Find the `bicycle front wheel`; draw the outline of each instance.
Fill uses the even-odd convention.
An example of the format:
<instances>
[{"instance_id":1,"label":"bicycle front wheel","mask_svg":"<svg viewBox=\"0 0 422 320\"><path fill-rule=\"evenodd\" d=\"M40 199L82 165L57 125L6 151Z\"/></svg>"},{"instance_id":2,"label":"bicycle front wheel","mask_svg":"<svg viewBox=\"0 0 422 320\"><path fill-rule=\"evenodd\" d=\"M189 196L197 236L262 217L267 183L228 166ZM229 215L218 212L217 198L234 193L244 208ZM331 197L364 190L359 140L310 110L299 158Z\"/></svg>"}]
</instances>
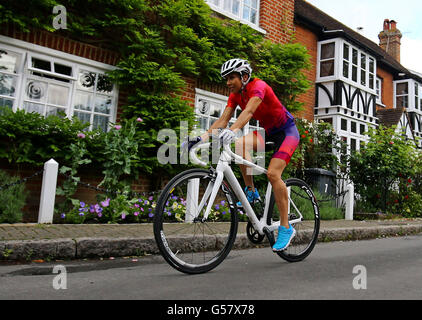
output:
<instances>
[{"instance_id":1,"label":"bicycle front wheel","mask_svg":"<svg viewBox=\"0 0 422 320\"><path fill-rule=\"evenodd\" d=\"M292 178L285 181L288 190L289 198L289 212L288 210L289 221L296 231L296 235L287 249L276 253L283 259L290 262L296 262L301 261L309 255L313 249L317 241L320 227L320 221L319 208L315 197L311 189L303 180ZM275 203L274 195L272 193L269 208L267 224L271 224L273 220L279 220L280 214ZM300 221L301 216L302 220Z\"/></svg>"},{"instance_id":2,"label":"bicycle front wheel","mask_svg":"<svg viewBox=\"0 0 422 320\"><path fill-rule=\"evenodd\" d=\"M228 254L232 247L237 233L238 219L234 195L227 183L223 179L223 183L219 189L208 218L204 220L204 215L215 178L212 170L192 169L179 174L170 181L164 189L157 203L154 218L154 233L158 248L166 261L173 267L179 271L190 274L195 274L207 272L219 265Z\"/></svg>"}]
</instances>

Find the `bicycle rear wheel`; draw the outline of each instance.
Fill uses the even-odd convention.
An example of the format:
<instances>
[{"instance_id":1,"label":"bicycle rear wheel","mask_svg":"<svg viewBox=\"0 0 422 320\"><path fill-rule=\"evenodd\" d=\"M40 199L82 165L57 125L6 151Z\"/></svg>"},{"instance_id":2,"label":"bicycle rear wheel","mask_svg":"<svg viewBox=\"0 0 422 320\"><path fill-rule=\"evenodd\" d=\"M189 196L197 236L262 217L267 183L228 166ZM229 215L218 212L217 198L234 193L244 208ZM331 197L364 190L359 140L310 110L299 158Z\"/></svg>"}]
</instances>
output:
<instances>
[{"instance_id":1,"label":"bicycle rear wheel","mask_svg":"<svg viewBox=\"0 0 422 320\"><path fill-rule=\"evenodd\" d=\"M296 262L301 261L309 255L313 249L317 241L320 227L320 221L319 208L315 197L311 189L303 180L292 178L285 181L289 194L289 223L300 218L299 212L303 216L303 220L295 223L291 223L296 230L296 235L287 249L276 253L282 258L290 262ZM272 221L279 220L280 214L275 203L274 193L273 195L272 193L269 208L267 225L268 223L270 225ZM273 233L275 240L277 236Z\"/></svg>"},{"instance_id":2,"label":"bicycle rear wheel","mask_svg":"<svg viewBox=\"0 0 422 320\"><path fill-rule=\"evenodd\" d=\"M213 171L200 169L192 169L179 174L170 181L164 189L158 201L154 218L154 234L159 250L167 262L173 267L179 271L190 274L196 274L210 271L221 263L231 250L237 233L238 219L235 198L229 186L224 180L213 203L211 212L207 219L203 220L207 205L206 204L199 210L202 200L208 204L209 196L206 190L210 191L214 180Z\"/></svg>"}]
</instances>

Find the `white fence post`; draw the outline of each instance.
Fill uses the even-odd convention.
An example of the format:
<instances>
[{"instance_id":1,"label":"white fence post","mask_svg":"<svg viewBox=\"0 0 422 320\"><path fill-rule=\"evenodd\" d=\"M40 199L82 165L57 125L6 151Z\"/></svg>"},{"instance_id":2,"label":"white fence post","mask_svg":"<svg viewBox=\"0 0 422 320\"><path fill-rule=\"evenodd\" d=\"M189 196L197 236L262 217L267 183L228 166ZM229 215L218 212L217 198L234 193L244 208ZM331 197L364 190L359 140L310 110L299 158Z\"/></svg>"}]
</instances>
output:
<instances>
[{"instance_id":1,"label":"white fence post","mask_svg":"<svg viewBox=\"0 0 422 320\"><path fill-rule=\"evenodd\" d=\"M347 185L346 201L345 220L353 220L354 202L354 185L351 183Z\"/></svg>"},{"instance_id":2,"label":"white fence post","mask_svg":"<svg viewBox=\"0 0 422 320\"><path fill-rule=\"evenodd\" d=\"M56 192L57 181L58 169L58 163L53 159L51 159L44 164L44 169L41 194L39 211L38 222L39 224L48 223L52 223L53 221L54 208Z\"/></svg>"}]
</instances>

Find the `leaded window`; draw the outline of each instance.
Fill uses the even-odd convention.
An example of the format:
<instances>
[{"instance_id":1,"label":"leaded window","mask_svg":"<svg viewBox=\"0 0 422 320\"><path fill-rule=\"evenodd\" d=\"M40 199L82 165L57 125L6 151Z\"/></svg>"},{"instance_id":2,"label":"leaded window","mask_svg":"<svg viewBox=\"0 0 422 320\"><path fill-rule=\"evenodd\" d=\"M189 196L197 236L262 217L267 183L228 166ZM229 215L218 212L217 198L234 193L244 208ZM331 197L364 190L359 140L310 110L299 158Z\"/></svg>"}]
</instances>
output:
<instances>
[{"instance_id":1,"label":"leaded window","mask_svg":"<svg viewBox=\"0 0 422 320\"><path fill-rule=\"evenodd\" d=\"M92 66L84 65L78 63L79 58L75 56L73 61L62 59L49 55L49 52L56 53L48 48L45 54L35 53L29 50L14 49L9 46L0 44L0 106L6 106L13 110L23 109L29 112L36 112L44 116L55 115L71 118L75 116L84 122L90 123L89 129L100 129L107 132L110 121L114 123L117 104L117 97L118 93L116 88L105 74L105 70L100 70Z\"/></svg>"}]
</instances>

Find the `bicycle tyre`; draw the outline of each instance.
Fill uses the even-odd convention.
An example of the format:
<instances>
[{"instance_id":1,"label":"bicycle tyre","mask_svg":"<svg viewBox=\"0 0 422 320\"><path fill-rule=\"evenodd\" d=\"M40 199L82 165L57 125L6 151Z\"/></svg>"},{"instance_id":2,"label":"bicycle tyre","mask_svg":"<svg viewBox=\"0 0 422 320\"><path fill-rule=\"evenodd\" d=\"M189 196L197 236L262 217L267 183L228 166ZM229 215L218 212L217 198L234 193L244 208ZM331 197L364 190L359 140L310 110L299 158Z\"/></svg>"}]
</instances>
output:
<instances>
[{"instance_id":1,"label":"bicycle tyre","mask_svg":"<svg viewBox=\"0 0 422 320\"><path fill-rule=\"evenodd\" d=\"M307 184L302 180L294 178L290 178L285 181L287 187L290 188L290 196L292 200L302 213L302 214L306 214L304 221L295 225L296 235L293 239L289 247L285 250L277 253L280 257L289 262L298 262L304 260L312 251L318 239L320 224L320 217L318 204L315 196L308 184ZM273 218L278 219L280 214L274 210L276 206L274 195L272 192L270 201L267 219L267 224L270 226ZM289 221L297 217L292 209L289 211ZM294 206L290 205L291 209Z\"/></svg>"},{"instance_id":2,"label":"bicycle tyre","mask_svg":"<svg viewBox=\"0 0 422 320\"><path fill-rule=\"evenodd\" d=\"M238 225L238 216L234 194L224 179L216 200L221 205L223 201L227 201L230 215L226 215L215 213L211 221L211 214L208 220L203 222L198 219L186 223L187 205L188 200L187 193L187 184L194 179L199 179L198 195L205 191L206 187L213 178L213 170L191 169L174 176L165 187L158 200L154 216L154 234L157 245L162 256L172 267L181 272L189 274L198 274L207 272L218 266L228 255L235 241ZM175 197L182 195L186 198L184 211L186 216L178 216L179 221L168 222L171 217L167 214L172 207L169 202ZM171 235L176 230L183 229L179 235ZM206 205L201 211L200 216L205 212ZM203 261L195 262L202 257ZM198 230L198 238L195 237ZM203 233L201 238L199 232ZM212 233L205 235L205 232ZM226 200L221 200L223 196ZM224 235L227 230L227 236Z\"/></svg>"}]
</instances>

